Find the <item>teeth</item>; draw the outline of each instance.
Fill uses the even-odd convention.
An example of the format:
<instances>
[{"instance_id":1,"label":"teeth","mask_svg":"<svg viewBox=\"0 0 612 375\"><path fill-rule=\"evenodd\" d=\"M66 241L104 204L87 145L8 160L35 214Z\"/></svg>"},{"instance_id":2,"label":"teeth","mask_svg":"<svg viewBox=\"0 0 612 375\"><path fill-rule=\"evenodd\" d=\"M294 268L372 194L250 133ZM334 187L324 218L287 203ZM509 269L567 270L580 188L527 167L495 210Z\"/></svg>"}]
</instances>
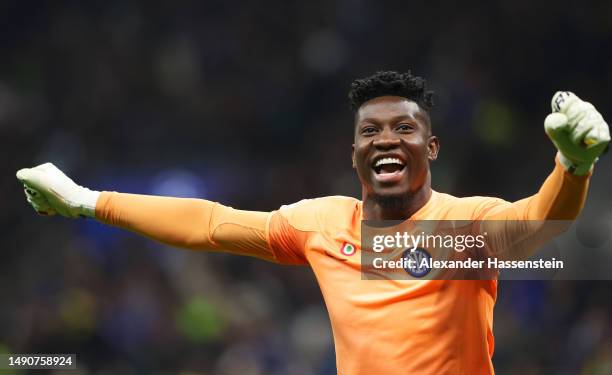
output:
<instances>
[{"instance_id":1,"label":"teeth","mask_svg":"<svg viewBox=\"0 0 612 375\"><path fill-rule=\"evenodd\" d=\"M396 158L381 158L383 159L379 159L375 164L375 168L376 167L387 164L398 164L403 166L404 164L400 159Z\"/></svg>"}]
</instances>

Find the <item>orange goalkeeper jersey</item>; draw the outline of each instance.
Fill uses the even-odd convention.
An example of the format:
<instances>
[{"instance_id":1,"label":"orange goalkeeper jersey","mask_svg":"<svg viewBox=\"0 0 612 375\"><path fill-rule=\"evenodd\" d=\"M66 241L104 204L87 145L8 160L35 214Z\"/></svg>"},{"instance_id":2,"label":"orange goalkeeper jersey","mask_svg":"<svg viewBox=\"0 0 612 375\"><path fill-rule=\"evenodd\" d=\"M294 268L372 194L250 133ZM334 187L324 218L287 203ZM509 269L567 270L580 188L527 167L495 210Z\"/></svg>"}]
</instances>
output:
<instances>
[{"instance_id":1,"label":"orange goalkeeper jersey","mask_svg":"<svg viewBox=\"0 0 612 375\"><path fill-rule=\"evenodd\" d=\"M133 230L172 245L196 249L210 249L250 255L285 264L309 265L316 276L329 313L335 342L338 373L342 375L371 374L489 374L494 373L491 359L494 348L492 324L497 282L493 280L471 281L425 280L362 280L360 266L362 203L354 198L336 196L302 201L270 213L239 211L209 201L132 195L104 192L98 202L96 216L104 222ZM416 220L469 220L498 219L519 220L574 219L583 206L589 178L569 175L558 163L538 193L528 198L512 203L496 198L481 197L459 198L434 191L428 202L410 218Z\"/></svg>"},{"instance_id":2,"label":"orange goalkeeper jersey","mask_svg":"<svg viewBox=\"0 0 612 375\"><path fill-rule=\"evenodd\" d=\"M491 360L494 344L492 329L493 308L496 296L496 281L402 280L362 280L360 264L360 233L362 206L360 201L344 197L328 197L305 201L280 209L282 219L275 220L270 230L270 240L280 262L309 264L316 276L328 310L333 330L339 374L493 374ZM479 215L477 207L491 203L490 199L460 199L434 191L429 201L412 219L467 219Z\"/></svg>"}]
</instances>

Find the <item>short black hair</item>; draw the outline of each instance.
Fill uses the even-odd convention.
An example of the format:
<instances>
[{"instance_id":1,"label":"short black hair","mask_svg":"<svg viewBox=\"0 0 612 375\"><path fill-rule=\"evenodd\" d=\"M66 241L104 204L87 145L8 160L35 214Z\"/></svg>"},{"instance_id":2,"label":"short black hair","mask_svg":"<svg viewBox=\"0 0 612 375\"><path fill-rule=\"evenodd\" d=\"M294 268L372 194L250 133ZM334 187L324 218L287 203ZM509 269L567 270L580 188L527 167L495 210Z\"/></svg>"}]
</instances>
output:
<instances>
[{"instance_id":1,"label":"short black hair","mask_svg":"<svg viewBox=\"0 0 612 375\"><path fill-rule=\"evenodd\" d=\"M360 108L363 103L380 96L397 96L404 97L417 103L425 111L429 112L433 106L433 91L427 90L425 78L417 76L413 76L409 70L405 73L399 73L395 71L380 71L370 76L353 81L348 95L351 108L355 113Z\"/></svg>"}]
</instances>

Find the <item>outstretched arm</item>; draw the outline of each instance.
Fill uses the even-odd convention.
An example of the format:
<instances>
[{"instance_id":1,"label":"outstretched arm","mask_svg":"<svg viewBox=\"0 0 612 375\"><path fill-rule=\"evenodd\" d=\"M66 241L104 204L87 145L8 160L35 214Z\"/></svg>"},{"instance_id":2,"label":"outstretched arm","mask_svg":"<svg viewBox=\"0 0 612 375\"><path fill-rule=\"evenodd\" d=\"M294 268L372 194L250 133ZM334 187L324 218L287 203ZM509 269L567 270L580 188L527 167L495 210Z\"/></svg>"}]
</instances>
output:
<instances>
[{"instance_id":1,"label":"outstretched arm","mask_svg":"<svg viewBox=\"0 0 612 375\"><path fill-rule=\"evenodd\" d=\"M239 210L206 200L130 194L111 192L102 192L97 202L95 216L98 220L107 224L130 230L161 242L177 247L196 250L214 250L254 256L270 260L274 258L267 239L267 229L272 213Z\"/></svg>"},{"instance_id":2,"label":"outstretched arm","mask_svg":"<svg viewBox=\"0 0 612 375\"><path fill-rule=\"evenodd\" d=\"M489 202L488 207L481 207L481 231L496 235L490 237L491 246L496 256L513 259L520 259L528 257L543 243L567 229L583 208L588 188L589 179L595 163L606 148L610 141L609 127L602 117L590 103L581 100L570 92L558 92L553 97L551 105L553 112L545 119L545 130L558 150L555 168L535 195L512 203L499 200Z\"/></svg>"},{"instance_id":3,"label":"outstretched arm","mask_svg":"<svg viewBox=\"0 0 612 375\"><path fill-rule=\"evenodd\" d=\"M78 185L50 162L33 168L23 169L17 172L17 177L24 185L27 200L39 214L46 215L58 214L68 217L91 217L107 224L130 230L153 239L177 247L198 250L212 250L252 256L271 261L287 263L300 263L300 259L293 259L274 250L278 233L282 233L282 219L277 212L261 212L237 210L217 203L201 199L192 199L93 191ZM275 232L271 239L269 233L270 226Z\"/></svg>"},{"instance_id":4,"label":"outstretched arm","mask_svg":"<svg viewBox=\"0 0 612 375\"><path fill-rule=\"evenodd\" d=\"M544 126L547 134L558 150L555 169L546 180L537 194L514 203L503 204L488 211L482 219L490 220L572 220L576 218L583 207L588 187L588 180L592 172L594 164L607 147L610 141L609 129L601 114L590 103L583 101L571 92L557 92L553 97L551 103L552 113L545 118Z\"/></svg>"},{"instance_id":5,"label":"outstretched arm","mask_svg":"<svg viewBox=\"0 0 612 375\"><path fill-rule=\"evenodd\" d=\"M574 220L583 208L588 189L590 175L579 176L573 175L564 168L557 157L553 171L546 179L537 193L529 197L513 202L496 201L484 210L480 220L529 220L533 221L556 220Z\"/></svg>"}]
</instances>

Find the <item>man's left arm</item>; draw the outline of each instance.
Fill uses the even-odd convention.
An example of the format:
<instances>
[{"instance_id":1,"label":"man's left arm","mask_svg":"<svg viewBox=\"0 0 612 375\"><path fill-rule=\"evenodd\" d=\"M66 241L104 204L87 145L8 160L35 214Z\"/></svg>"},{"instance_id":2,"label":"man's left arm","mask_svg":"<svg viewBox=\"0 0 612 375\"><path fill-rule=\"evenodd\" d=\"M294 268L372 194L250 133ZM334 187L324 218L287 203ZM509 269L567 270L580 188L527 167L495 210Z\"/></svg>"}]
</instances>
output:
<instances>
[{"instance_id":1,"label":"man's left arm","mask_svg":"<svg viewBox=\"0 0 612 375\"><path fill-rule=\"evenodd\" d=\"M545 130L558 151L555 161L555 168L535 195L512 203L499 200L492 200L481 209L478 218L481 222L481 231L496 235L490 237L492 247L496 256L509 259L522 259L530 256L539 246L567 229L583 208L593 167L599 157L606 149L610 141L609 128L601 115L592 104L583 101L570 92L558 92L552 97L552 112L545 120Z\"/></svg>"},{"instance_id":2,"label":"man's left arm","mask_svg":"<svg viewBox=\"0 0 612 375\"><path fill-rule=\"evenodd\" d=\"M578 216L584 205L586 199L591 173L579 176L570 173L563 167L557 155L554 169L544 182L537 193L529 197L513 202L496 203L494 202L484 209L478 220L529 220L533 221L554 220L573 220Z\"/></svg>"},{"instance_id":3,"label":"man's left arm","mask_svg":"<svg viewBox=\"0 0 612 375\"><path fill-rule=\"evenodd\" d=\"M557 92L553 97L551 104L552 112L545 120L544 125L547 134L558 150L555 168L545 181L536 195L512 203L496 205L484 211L481 217L484 220L573 220L578 216L585 202L590 177L595 163L608 146L610 139L609 129L601 114L597 111L593 105L580 99L571 92Z\"/></svg>"}]
</instances>

